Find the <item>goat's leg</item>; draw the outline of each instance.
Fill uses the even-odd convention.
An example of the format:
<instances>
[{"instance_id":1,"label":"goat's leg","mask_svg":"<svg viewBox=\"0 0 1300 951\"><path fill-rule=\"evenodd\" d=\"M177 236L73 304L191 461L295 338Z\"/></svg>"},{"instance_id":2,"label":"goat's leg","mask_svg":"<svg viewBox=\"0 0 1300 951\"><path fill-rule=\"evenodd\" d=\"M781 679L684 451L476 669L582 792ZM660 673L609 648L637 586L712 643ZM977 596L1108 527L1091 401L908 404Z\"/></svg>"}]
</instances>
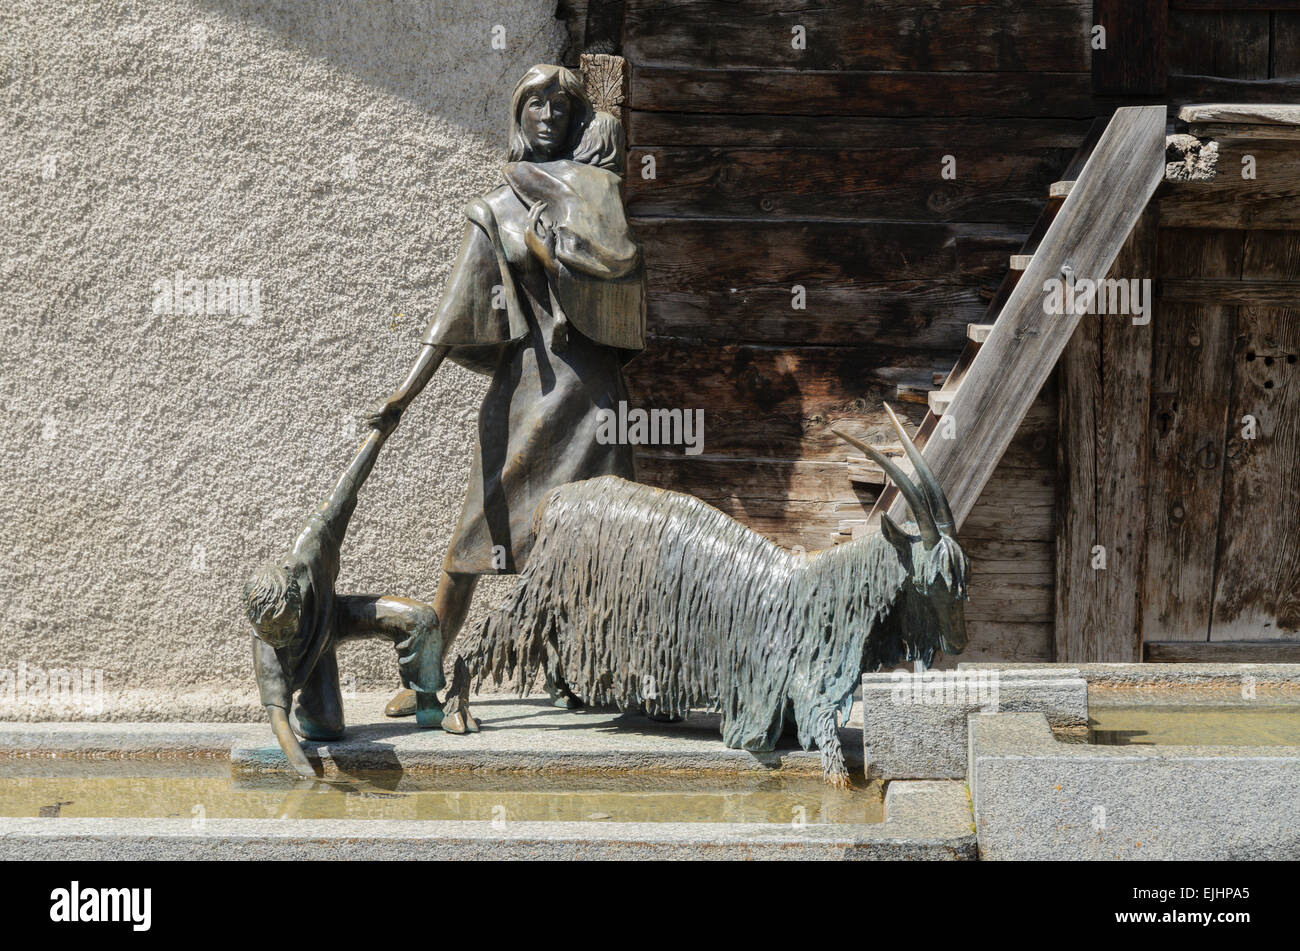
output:
<instances>
[{"instance_id":1,"label":"goat's leg","mask_svg":"<svg viewBox=\"0 0 1300 951\"><path fill-rule=\"evenodd\" d=\"M558 649L552 640L544 666L544 687L550 698L552 705L558 708L571 710L582 708L585 704L581 699L574 695L565 681L559 668Z\"/></svg>"},{"instance_id":2,"label":"goat's leg","mask_svg":"<svg viewBox=\"0 0 1300 951\"><path fill-rule=\"evenodd\" d=\"M849 788L851 784L835 719L836 707L827 707L817 711L813 737L819 749L824 776L827 783L838 788Z\"/></svg>"}]
</instances>

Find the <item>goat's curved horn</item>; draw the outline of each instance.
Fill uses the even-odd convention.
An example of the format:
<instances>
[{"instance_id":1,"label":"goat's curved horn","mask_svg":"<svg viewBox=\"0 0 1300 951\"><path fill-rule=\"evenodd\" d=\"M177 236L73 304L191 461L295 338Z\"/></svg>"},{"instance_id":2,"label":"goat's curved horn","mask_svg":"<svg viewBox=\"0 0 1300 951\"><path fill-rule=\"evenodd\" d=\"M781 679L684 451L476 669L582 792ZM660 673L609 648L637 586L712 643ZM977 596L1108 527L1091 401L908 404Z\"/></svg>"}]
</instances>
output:
<instances>
[{"instance_id":1,"label":"goat's curved horn","mask_svg":"<svg viewBox=\"0 0 1300 951\"><path fill-rule=\"evenodd\" d=\"M881 467L902 493L913 513L923 540L927 547L933 547L940 539L940 533L923 493L893 461L875 448L831 425L831 431L846 442L863 452Z\"/></svg>"},{"instance_id":2,"label":"goat's curved horn","mask_svg":"<svg viewBox=\"0 0 1300 951\"><path fill-rule=\"evenodd\" d=\"M952 535L956 530L955 521L942 487L920 451L909 437L896 414L888 404L883 405L900 437L903 447L914 468L919 485L928 501L937 526L941 532Z\"/></svg>"}]
</instances>

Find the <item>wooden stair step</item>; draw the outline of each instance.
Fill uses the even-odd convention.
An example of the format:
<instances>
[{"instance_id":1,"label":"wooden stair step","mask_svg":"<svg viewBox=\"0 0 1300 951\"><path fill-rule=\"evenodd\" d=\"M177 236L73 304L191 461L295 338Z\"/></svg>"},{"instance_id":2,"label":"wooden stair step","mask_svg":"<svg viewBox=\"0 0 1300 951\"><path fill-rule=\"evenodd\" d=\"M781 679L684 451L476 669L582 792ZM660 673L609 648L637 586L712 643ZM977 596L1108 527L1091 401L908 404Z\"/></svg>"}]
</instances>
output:
<instances>
[{"instance_id":1,"label":"wooden stair step","mask_svg":"<svg viewBox=\"0 0 1300 951\"><path fill-rule=\"evenodd\" d=\"M929 406L931 413L937 416L942 417L947 411L956 393L956 387L950 390L940 390L932 391L929 395Z\"/></svg>"},{"instance_id":2,"label":"wooden stair step","mask_svg":"<svg viewBox=\"0 0 1300 951\"><path fill-rule=\"evenodd\" d=\"M883 486L888 483L883 469L865 460L859 465L849 465L847 470L848 478L851 483L862 485Z\"/></svg>"},{"instance_id":3,"label":"wooden stair step","mask_svg":"<svg viewBox=\"0 0 1300 951\"><path fill-rule=\"evenodd\" d=\"M1021 332L998 339L996 346L970 347L980 354L967 371L953 408L963 414L963 430L958 440L928 440L922 450L938 481L944 486L958 528L974 506L1021 421L1051 373L1079 322L1078 314L1059 319L1043 313L1039 297L1032 288L1016 289L995 318L1012 322ZM1017 261L1035 274L1035 281L1056 273L1068 263L1080 277L1096 281L1104 277L1164 178L1166 114L1164 106L1120 106L1109 121L1082 173L1068 171L1061 180L1078 179L1035 252ZM887 513L896 520L906 517L906 506L896 491L885 491L878 498L872 514ZM933 414L928 414L922 429L932 422ZM1075 156L1083 166L1082 148Z\"/></svg>"},{"instance_id":4,"label":"wooden stair step","mask_svg":"<svg viewBox=\"0 0 1300 951\"><path fill-rule=\"evenodd\" d=\"M992 327L1015 290L1028 264L1057 217L1075 183L1109 125L1110 117L1097 117L1062 174L1061 180L1049 186L1049 198L1022 247L1020 255L1012 256L1011 267L996 290L986 294L982 287L980 294L990 300L985 313L988 323L968 326L968 342L958 362L946 379L939 392L955 392L984 341L975 339L973 335L988 337L984 331L972 329L978 327ZM930 395L926 394L924 401L931 409L913 436L914 445L923 450L938 425L939 418L930 402ZM895 503L898 495L896 487L887 484L877 500L871 514L873 520ZM909 402L919 402L911 392ZM899 399L905 399L900 387ZM866 522L859 531L865 531ZM941 402L945 410L948 404Z\"/></svg>"},{"instance_id":5,"label":"wooden stair step","mask_svg":"<svg viewBox=\"0 0 1300 951\"><path fill-rule=\"evenodd\" d=\"M932 389L911 384L898 384L895 389L895 398L900 401L925 406L928 402L928 395Z\"/></svg>"},{"instance_id":6,"label":"wooden stair step","mask_svg":"<svg viewBox=\"0 0 1300 951\"><path fill-rule=\"evenodd\" d=\"M971 342L977 344L981 344L985 342L995 326L991 323L973 323L967 325L967 339Z\"/></svg>"}]
</instances>

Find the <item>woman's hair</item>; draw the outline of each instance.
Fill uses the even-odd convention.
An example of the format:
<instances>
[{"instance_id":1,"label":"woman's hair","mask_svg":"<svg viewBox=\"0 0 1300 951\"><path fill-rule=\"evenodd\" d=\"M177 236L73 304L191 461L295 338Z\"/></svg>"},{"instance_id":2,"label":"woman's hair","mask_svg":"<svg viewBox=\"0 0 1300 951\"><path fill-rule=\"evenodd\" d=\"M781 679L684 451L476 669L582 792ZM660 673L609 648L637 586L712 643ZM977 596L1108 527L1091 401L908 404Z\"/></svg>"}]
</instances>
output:
<instances>
[{"instance_id":1,"label":"woman's hair","mask_svg":"<svg viewBox=\"0 0 1300 951\"><path fill-rule=\"evenodd\" d=\"M524 106L530 96L543 92L553 84L557 84L571 102L569 124L566 139L551 159L569 158L592 118L594 111L578 75L565 67L549 65L537 65L530 68L519 81L512 93L510 130L508 148L508 162L536 160L522 130L520 118Z\"/></svg>"},{"instance_id":2,"label":"woman's hair","mask_svg":"<svg viewBox=\"0 0 1300 951\"><path fill-rule=\"evenodd\" d=\"M624 173L626 150L626 135L620 121L610 113L597 111L585 130L573 153L573 161L595 166L613 172L621 177Z\"/></svg>"}]
</instances>

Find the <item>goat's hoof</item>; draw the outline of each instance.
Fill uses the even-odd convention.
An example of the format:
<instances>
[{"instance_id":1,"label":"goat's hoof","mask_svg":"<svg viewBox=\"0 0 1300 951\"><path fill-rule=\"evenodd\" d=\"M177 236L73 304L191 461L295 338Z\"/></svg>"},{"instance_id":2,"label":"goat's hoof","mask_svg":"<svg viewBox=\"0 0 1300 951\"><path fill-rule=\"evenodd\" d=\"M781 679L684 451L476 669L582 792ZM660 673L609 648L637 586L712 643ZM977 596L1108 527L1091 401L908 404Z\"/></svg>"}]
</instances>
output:
<instances>
[{"instance_id":1,"label":"goat's hoof","mask_svg":"<svg viewBox=\"0 0 1300 951\"><path fill-rule=\"evenodd\" d=\"M847 790L851 788L851 780L848 773L825 773L825 780L828 785L838 789Z\"/></svg>"},{"instance_id":2,"label":"goat's hoof","mask_svg":"<svg viewBox=\"0 0 1300 951\"><path fill-rule=\"evenodd\" d=\"M441 722L442 730L453 734L462 735L469 732L464 715L458 711L457 712L446 714Z\"/></svg>"}]
</instances>

